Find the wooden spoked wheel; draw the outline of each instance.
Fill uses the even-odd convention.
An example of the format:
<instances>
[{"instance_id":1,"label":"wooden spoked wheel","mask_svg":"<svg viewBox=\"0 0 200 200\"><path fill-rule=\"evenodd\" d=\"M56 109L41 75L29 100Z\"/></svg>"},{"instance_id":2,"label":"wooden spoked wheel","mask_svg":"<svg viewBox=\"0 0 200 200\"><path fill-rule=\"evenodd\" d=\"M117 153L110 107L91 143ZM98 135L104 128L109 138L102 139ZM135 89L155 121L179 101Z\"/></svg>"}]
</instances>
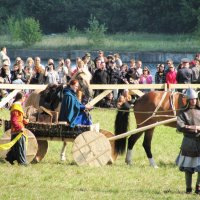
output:
<instances>
[{"instance_id":1,"label":"wooden spoked wheel","mask_svg":"<svg viewBox=\"0 0 200 200\"><path fill-rule=\"evenodd\" d=\"M86 165L93 166L103 166L107 164L112 158L111 157L111 146L109 141L108 140L102 133L98 132L90 131L86 131L79 135L74 141L72 151L73 157L76 163L80 166Z\"/></svg>"},{"instance_id":2,"label":"wooden spoked wheel","mask_svg":"<svg viewBox=\"0 0 200 200\"><path fill-rule=\"evenodd\" d=\"M28 136L28 145L26 153L27 161L30 163L35 157L38 150L38 144L36 139L33 133L27 129L25 129L25 131ZM6 131L0 139L0 144L4 144L10 142L11 138L11 131L10 129ZM0 151L0 156L1 158L5 158L7 153L8 153L9 150L4 150L6 151Z\"/></svg>"}]
</instances>

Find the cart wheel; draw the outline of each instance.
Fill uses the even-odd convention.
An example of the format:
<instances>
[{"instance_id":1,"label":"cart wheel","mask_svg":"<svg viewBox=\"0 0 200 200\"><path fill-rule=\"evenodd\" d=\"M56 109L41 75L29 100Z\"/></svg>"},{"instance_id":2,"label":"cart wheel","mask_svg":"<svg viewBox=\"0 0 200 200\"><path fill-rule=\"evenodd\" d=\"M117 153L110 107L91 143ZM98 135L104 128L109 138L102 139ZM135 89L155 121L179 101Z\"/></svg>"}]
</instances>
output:
<instances>
[{"instance_id":1,"label":"cart wheel","mask_svg":"<svg viewBox=\"0 0 200 200\"><path fill-rule=\"evenodd\" d=\"M108 140L102 133L98 132L90 131L86 131L79 135L74 141L72 150L73 156L74 159L77 164L81 166L85 165L94 166L103 166L107 164L112 158L111 157L111 146L109 141Z\"/></svg>"},{"instance_id":2,"label":"cart wheel","mask_svg":"<svg viewBox=\"0 0 200 200\"><path fill-rule=\"evenodd\" d=\"M44 140L37 140L38 146L38 150L34 159L33 160L34 163L40 162L45 156L48 150L48 141Z\"/></svg>"},{"instance_id":3,"label":"cart wheel","mask_svg":"<svg viewBox=\"0 0 200 200\"><path fill-rule=\"evenodd\" d=\"M30 163L34 158L35 157L38 150L38 144L36 139L33 133L27 129L25 129L25 130L28 135L28 145L26 153L27 162ZM6 131L0 139L0 144L4 144L10 142L11 138L11 131L10 129ZM0 156L1 158L5 158L9 150L4 150L6 151L0 151Z\"/></svg>"}]
</instances>

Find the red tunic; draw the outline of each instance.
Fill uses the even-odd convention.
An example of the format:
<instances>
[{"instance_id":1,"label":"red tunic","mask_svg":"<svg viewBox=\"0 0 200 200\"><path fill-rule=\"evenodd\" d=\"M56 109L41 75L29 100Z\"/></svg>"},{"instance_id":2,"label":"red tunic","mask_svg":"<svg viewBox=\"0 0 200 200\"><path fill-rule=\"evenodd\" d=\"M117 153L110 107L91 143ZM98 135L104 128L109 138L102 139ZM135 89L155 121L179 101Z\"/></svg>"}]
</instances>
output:
<instances>
[{"instance_id":1,"label":"red tunic","mask_svg":"<svg viewBox=\"0 0 200 200\"><path fill-rule=\"evenodd\" d=\"M21 104L18 102L17 102L13 104L11 108L11 133L14 134L21 131L24 127L24 125L28 123L29 122L25 119L24 118L24 114Z\"/></svg>"}]
</instances>

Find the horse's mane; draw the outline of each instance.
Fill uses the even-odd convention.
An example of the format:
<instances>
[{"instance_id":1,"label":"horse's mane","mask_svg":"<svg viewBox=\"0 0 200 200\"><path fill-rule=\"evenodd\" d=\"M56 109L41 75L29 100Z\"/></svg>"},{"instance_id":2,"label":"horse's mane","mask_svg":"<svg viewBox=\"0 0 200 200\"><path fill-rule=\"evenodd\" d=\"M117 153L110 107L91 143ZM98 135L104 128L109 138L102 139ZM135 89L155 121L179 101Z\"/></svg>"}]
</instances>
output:
<instances>
[{"instance_id":1,"label":"horse's mane","mask_svg":"<svg viewBox=\"0 0 200 200\"><path fill-rule=\"evenodd\" d=\"M58 106L62 99L62 97L63 85L49 84L46 89L40 92L40 97L39 106L42 106L46 108L51 110L55 110Z\"/></svg>"}]
</instances>

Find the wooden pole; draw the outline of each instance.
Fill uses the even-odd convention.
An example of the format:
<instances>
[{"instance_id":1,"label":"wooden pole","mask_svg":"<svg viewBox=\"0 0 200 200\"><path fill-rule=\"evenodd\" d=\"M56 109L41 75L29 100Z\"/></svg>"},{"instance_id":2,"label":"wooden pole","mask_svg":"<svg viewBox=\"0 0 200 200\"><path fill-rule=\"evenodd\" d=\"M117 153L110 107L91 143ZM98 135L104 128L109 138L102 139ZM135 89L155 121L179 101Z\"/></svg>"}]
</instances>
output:
<instances>
[{"instance_id":1,"label":"wooden pole","mask_svg":"<svg viewBox=\"0 0 200 200\"><path fill-rule=\"evenodd\" d=\"M153 128L157 126L173 122L174 122L178 119L175 117L167 120L165 120L158 122L157 122L153 124L149 125L139 128L135 129L136 130L131 131L115 136L108 138L109 142L110 141L121 139L126 137L137 133L140 132Z\"/></svg>"},{"instance_id":2,"label":"wooden pole","mask_svg":"<svg viewBox=\"0 0 200 200\"><path fill-rule=\"evenodd\" d=\"M0 104L0 108L1 108L7 104L5 103L8 103L11 99L15 97L16 95L20 90L16 90L12 91L12 92L8 94L9 95L5 97L1 100Z\"/></svg>"}]
</instances>

